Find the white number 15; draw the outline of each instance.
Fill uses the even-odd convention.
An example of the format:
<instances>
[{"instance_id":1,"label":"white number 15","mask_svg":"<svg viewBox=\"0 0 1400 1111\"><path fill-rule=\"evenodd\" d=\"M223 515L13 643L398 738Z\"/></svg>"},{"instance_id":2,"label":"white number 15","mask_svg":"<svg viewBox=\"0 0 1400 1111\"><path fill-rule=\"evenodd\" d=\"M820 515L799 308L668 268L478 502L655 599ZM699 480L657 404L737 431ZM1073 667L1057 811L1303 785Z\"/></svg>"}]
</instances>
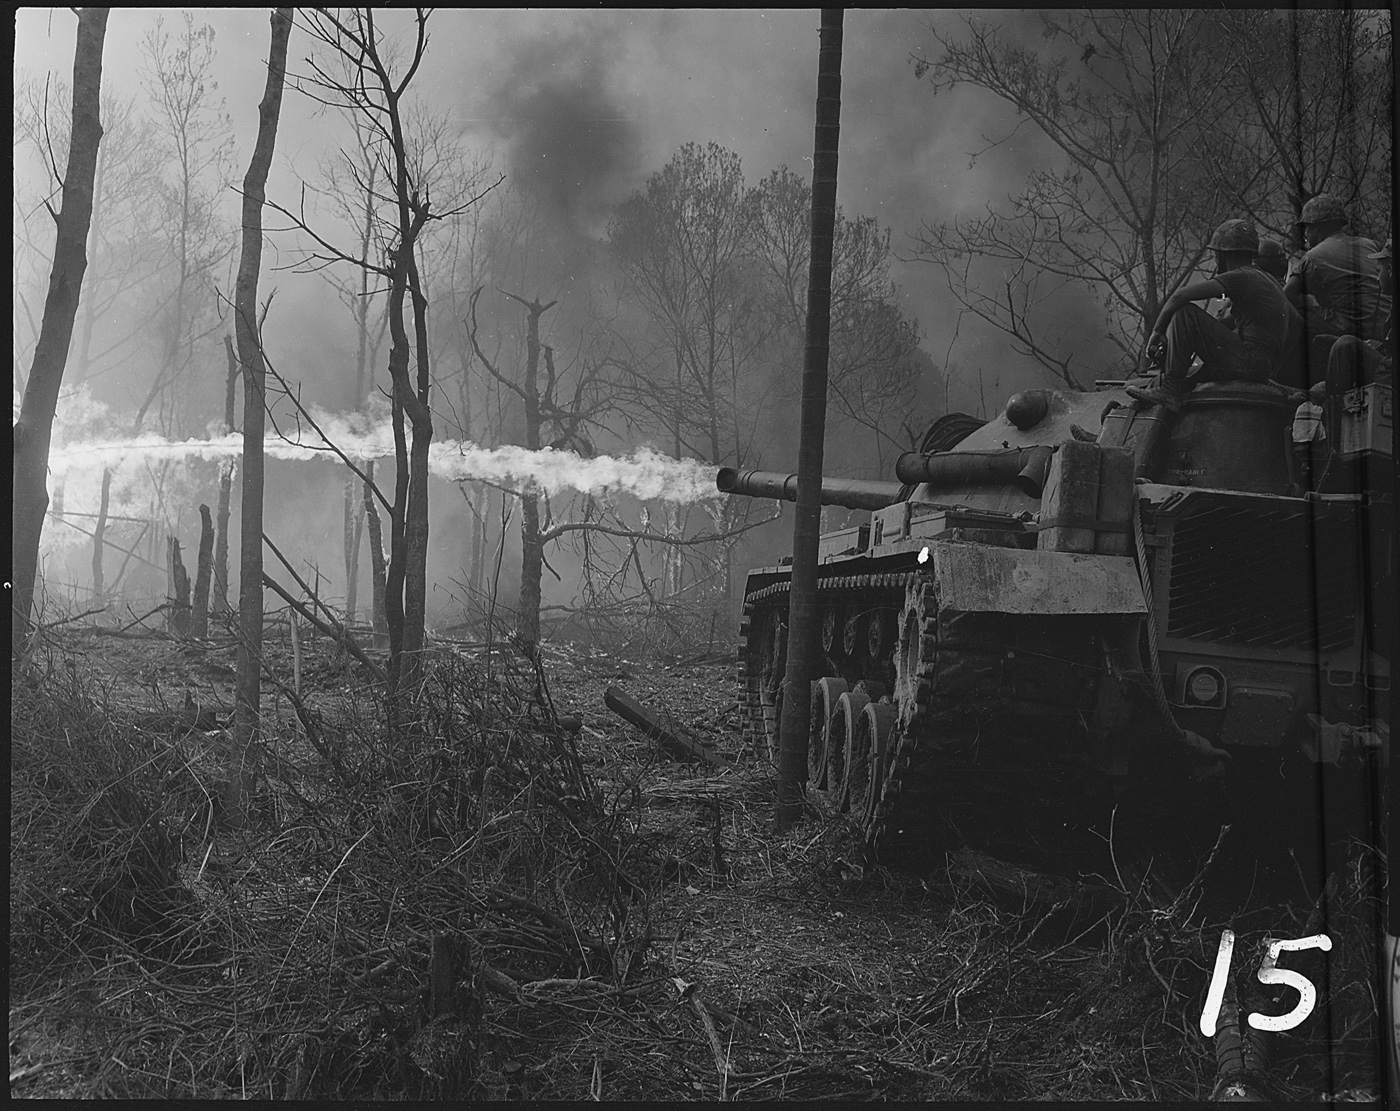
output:
<instances>
[{"instance_id":1,"label":"white number 15","mask_svg":"<svg viewBox=\"0 0 1400 1111\"><path fill-rule=\"evenodd\" d=\"M1280 952L1312 949L1331 950L1332 942L1325 933L1298 939L1266 939L1267 950L1256 973L1257 980L1266 985L1286 985L1298 991L1301 998L1292 1010L1281 1016L1268 1016L1255 1012L1248 1014L1248 1025L1261 1031L1282 1032L1295 1028L1308 1018L1316 1004L1316 987L1300 973L1276 967ZM1200 1020L1200 1029L1206 1037L1214 1036L1232 961L1235 938L1233 930L1223 930L1204 1010Z\"/></svg>"}]
</instances>

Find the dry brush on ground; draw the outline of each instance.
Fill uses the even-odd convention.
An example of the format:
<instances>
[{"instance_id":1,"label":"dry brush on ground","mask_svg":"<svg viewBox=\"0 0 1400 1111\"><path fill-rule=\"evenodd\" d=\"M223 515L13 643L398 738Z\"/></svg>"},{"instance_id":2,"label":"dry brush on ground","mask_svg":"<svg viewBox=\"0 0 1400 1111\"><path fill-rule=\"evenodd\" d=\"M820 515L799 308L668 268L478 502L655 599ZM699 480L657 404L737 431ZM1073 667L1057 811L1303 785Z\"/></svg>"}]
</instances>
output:
<instances>
[{"instance_id":1,"label":"dry brush on ground","mask_svg":"<svg viewBox=\"0 0 1400 1111\"><path fill-rule=\"evenodd\" d=\"M1189 899L1154 903L1139 884L1109 924L1067 927L1043 906L996 901L938 867L896 875L867 861L845 820L816 795L809 818L788 835L772 836L770 771L740 750L730 666L625 662L568 646L548 647L536 665L498 648L434 644L414 736L390 736L369 673L323 637L298 646L300 694L294 689L291 647L273 630L265 642L267 672L278 679L263 703L268 736L256 824L244 835L220 828L218 809L232 677L230 641L116 638L74 625L50 632L13 684L10 1013L12 1094L146 1097L764 1099L1205 1099L1214 1083L1214 1055L1196 1028L1220 926ZM1327 1019L1280 1039L1270 1078L1283 1097L1366 1087L1368 878L1359 872L1331 893L1359 925L1323 990ZM736 760L724 768L678 764L603 707L601 693L615 683ZM1243 939L1286 911L1250 909L1233 919ZM1301 931L1306 906L1284 921Z\"/></svg>"}]
</instances>

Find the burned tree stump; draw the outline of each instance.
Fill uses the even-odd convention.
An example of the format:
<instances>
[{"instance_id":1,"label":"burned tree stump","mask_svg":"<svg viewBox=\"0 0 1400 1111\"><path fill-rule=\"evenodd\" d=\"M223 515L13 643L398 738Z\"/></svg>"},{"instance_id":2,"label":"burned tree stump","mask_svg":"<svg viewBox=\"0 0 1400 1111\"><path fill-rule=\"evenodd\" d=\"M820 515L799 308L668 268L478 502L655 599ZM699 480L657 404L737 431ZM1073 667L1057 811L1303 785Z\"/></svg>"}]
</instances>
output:
<instances>
[{"instance_id":1,"label":"burned tree stump","mask_svg":"<svg viewBox=\"0 0 1400 1111\"><path fill-rule=\"evenodd\" d=\"M191 586L189 577L182 561L179 540L172 536L168 538L167 561L169 579L168 590L167 631L180 636L188 635L190 627L190 600Z\"/></svg>"},{"instance_id":2,"label":"burned tree stump","mask_svg":"<svg viewBox=\"0 0 1400 1111\"><path fill-rule=\"evenodd\" d=\"M197 568L193 599L193 609L190 626L191 635L197 638L205 638L208 634L209 597L212 572L215 532L210 510L206 503L199 506L201 517L201 536L197 559Z\"/></svg>"}]
</instances>

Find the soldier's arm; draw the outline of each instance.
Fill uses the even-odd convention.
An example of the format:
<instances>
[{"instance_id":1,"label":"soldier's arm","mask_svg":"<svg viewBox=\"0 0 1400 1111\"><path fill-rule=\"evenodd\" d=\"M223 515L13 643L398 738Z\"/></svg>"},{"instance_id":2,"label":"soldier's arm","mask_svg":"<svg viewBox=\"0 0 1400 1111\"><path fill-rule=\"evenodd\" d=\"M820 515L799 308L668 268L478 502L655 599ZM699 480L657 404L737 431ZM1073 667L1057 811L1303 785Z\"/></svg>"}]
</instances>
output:
<instances>
[{"instance_id":1,"label":"soldier's arm","mask_svg":"<svg viewBox=\"0 0 1400 1111\"><path fill-rule=\"evenodd\" d=\"M1301 306L1305 293L1305 284L1301 271L1295 270L1288 278L1284 286L1284 293L1289 302L1296 307Z\"/></svg>"},{"instance_id":2,"label":"soldier's arm","mask_svg":"<svg viewBox=\"0 0 1400 1111\"><path fill-rule=\"evenodd\" d=\"M1172 317L1186 304L1191 302L1226 296L1226 290L1218 280L1213 278L1194 282L1179 288L1169 296L1163 306L1152 332L1152 338L1162 337Z\"/></svg>"}]
</instances>

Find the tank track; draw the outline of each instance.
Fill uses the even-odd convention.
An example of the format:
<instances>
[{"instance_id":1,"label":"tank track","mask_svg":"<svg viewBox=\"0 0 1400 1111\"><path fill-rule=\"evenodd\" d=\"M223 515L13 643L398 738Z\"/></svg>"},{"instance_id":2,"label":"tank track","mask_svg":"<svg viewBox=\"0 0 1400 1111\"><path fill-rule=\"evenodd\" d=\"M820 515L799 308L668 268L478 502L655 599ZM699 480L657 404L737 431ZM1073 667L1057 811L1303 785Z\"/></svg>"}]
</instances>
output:
<instances>
[{"instance_id":1,"label":"tank track","mask_svg":"<svg viewBox=\"0 0 1400 1111\"><path fill-rule=\"evenodd\" d=\"M939 828L955 809L986 814L1004 785L998 773L1006 761L1026 763L1032 780L1043 789L1047 776L1075 776L1074 765L1082 760L1089 716L1093 714L1102 667L1102 641L1093 618L1029 617L940 611L931 574L904 570L871 574L825 576L818 583L826 630L819 673L881 685L898 713L874 804L852 817L861 825L868 845L883 858L904 847L915 850L944 836ZM739 658L740 697L747 737L761 754L775 758L780 700L777 690L785 663L784 631L789 583L783 580L753 590L745 597ZM836 630L846 633L840 646L831 644ZM1013 801L1003 813L1020 816Z\"/></svg>"}]
</instances>

